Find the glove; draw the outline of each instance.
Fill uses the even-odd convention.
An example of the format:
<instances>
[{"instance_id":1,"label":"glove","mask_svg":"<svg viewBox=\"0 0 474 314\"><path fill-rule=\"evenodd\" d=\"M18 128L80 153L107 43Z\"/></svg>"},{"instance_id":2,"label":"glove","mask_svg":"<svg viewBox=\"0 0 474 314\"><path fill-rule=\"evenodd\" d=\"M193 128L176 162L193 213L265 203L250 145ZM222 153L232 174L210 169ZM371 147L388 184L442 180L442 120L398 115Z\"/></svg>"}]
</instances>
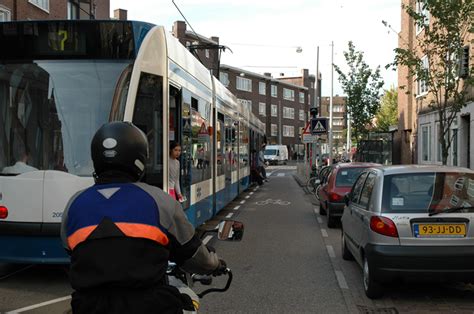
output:
<instances>
[{"instance_id":1,"label":"glove","mask_svg":"<svg viewBox=\"0 0 474 314\"><path fill-rule=\"evenodd\" d=\"M217 268L212 272L212 276L219 276L224 275L227 271L227 266L225 261L221 259L219 259L219 264Z\"/></svg>"}]
</instances>

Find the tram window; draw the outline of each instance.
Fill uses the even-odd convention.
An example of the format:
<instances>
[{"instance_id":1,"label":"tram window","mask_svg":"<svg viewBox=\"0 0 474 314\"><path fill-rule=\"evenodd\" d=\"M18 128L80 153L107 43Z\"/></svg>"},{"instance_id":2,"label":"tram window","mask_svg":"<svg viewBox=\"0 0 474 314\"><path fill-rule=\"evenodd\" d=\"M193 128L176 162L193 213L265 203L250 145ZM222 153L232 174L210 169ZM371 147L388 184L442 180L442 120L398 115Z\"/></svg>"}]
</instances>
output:
<instances>
[{"instance_id":1,"label":"tram window","mask_svg":"<svg viewBox=\"0 0 474 314\"><path fill-rule=\"evenodd\" d=\"M249 131L248 126L245 126L242 122L240 129L240 149L239 154L240 168L244 168L248 166L249 162L249 153L248 149L249 141Z\"/></svg>"},{"instance_id":2,"label":"tram window","mask_svg":"<svg viewBox=\"0 0 474 314\"><path fill-rule=\"evenodd\" d=\"M191 124L192 130L192 154L193 158L192 171L192 184L211 179L211 157L212 153L211 146L211 139L208 130L209 130L211 115L211 107L209 102L199 99L191 98L192 112L192 120Z\"/></svg>"},{"instance_id":3,"label":"tram window","mask_svg":"<svg viewBox=\"0 0 474 314\"><path fill-rule=\"evenodd\" d=\"M217 160L217 175L219 176L224 174L224 170L226 162L225 152L224 151L226 143L225 138L224 116L222 113L218 113L217 125L216 136Z\"/></svg>"},{"instance_id":4,"label":"tram window","mask_svg":"<svg viewBox=\"0 0 474 314\"><path fill-rule=\"evenodd\" d=\"M163 187L163 144L162 140L163 134L162 95L162 77L146 73L142 73L140 78L135 105L133 119L133 123L143 131L147 136L150 148L149 152L150 156L146 165L145 180L148 183L159 187Z\"/></svg>"}]
</instances>

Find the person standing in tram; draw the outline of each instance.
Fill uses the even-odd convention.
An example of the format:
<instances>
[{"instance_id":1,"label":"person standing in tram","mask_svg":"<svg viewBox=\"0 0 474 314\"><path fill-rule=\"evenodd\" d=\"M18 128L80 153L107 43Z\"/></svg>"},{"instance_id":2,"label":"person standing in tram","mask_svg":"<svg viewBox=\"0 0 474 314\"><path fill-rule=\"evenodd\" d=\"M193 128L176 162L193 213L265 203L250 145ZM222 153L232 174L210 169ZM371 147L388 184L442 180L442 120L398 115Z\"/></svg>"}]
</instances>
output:
<instances>
[{"instance_id":1,"label":"person standing in tram","mask_svg":"<svg viewBox=\"0 0 474 314\"><path fill-rule=\"evenodd\" d=\"M181 154L181 146L176 141L170 141L170 146L169 171L168 191L171 196L180 202L186 201L182 195L180 185L180 165L179 158Z\"/></svg>"}]
</instances>

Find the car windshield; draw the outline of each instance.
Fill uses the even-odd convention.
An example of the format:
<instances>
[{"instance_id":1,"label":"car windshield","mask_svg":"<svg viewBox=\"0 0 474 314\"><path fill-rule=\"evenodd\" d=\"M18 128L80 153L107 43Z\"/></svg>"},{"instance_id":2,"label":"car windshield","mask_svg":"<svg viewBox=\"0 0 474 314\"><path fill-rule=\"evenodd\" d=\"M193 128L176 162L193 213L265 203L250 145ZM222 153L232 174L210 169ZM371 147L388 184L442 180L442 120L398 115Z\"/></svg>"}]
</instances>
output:
<instances>
[{"instance_id":1,"label":"car windshield","mask_svg":"<svg viewBox=\"0 0 474 314\"><path fill-rule=\"evenodd\" d=\"M404 213L435 212L446 209L458 207L470 207L474 206L474 174L468 173L451 173L416 173L392 175L388 175L384 177L382 204L382 212L402 212ZM472 213L473 209L465 209L465 211Z\"/></svg>"},{"instance_id":2,"label":"car windshield","mask_svg":"<svg viewBox=\"0 0 474 314\"><path fill-rule=\"evenodd\" d=\"M264 155L275 155L277 154L277 150L273 149L267 149L266 151L265 149Z\"/></svg>"},{"instance_id":3,"label":"car windshield","mask_svg":"<svg viewBox=\"0 0 474 314\"><path fill-rule=\"evenodd\" d=\"M338 172L336 176L336 183L335 183L337 187L351 187L354 183L358 177L359 175L365 168L343 168L338 170Z\"/></svg>"},{"instance_id":4,"label":"car windshield","mask_svg":"<svg viewBox=\"0 0 474 314\"><path fill-rule=\"evenodd\" d=\"M111 107L123 111L123 101L117 106L112 106L115 91L119 85L123 87L119 99L125 100L128 84L118 84L124 76L125 69L129 69L130 61L76 60L32 60L29 62L0 64L0 175L14 175L35 170L59 170L82 176L90 176L93 172L92 162L90 156L90 142L95 131L104 123L114 118L119 118L120 114L111 114Z\"/></svg>"}]
</instances>

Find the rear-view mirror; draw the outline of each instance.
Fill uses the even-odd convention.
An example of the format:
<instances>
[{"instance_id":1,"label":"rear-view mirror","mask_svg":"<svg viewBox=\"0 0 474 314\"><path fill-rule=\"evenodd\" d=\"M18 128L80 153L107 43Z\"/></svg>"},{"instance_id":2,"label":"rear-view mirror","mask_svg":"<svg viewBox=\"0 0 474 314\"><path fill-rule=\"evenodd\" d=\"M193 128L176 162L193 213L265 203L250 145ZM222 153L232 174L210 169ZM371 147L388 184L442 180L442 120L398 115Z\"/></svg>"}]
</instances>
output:
<instances>
[{"instance_id":1,"label":"rear-view mirror","mask_svg":"<svg viewBox=\"0 0 474 314\"><path fill-rule=\"evenodd\" d=\"M243 236L244 230L244 225L242 222L230 220L226 220L221 222L220 222L218 226L218 237L216 237L220 240L229 241L241 241Z\"/></svg>"}]
</instances>

